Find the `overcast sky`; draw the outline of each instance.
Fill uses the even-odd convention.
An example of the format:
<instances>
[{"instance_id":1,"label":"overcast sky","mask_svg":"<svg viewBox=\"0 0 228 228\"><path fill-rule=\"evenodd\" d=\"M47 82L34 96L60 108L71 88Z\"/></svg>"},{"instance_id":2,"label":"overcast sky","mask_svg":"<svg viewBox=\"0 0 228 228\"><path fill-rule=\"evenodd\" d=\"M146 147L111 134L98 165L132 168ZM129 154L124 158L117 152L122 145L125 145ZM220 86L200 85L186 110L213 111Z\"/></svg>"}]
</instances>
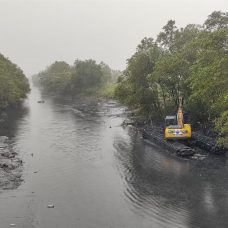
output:
<instances>
[{"instance_id":1,"label":"overcast sky","mask_svg":"<svg viewBox=\"0 0 228 228\"><path fill-rule=\"evenodd\" d=\"M150 37L154 37L158 34L169 19L174 19L178 27L183 27L190 23L202 24L210 13L215 10L228 11L228 0L0 0L0 52L23 69L26 75L29 76L42 70L56 60L63 60L71 64L77 59L93 59L106 62L112 69L124 69L126 65L126 59L130 57L134 52L136 47L144 36Z\"/></svg>"}]
</instances>

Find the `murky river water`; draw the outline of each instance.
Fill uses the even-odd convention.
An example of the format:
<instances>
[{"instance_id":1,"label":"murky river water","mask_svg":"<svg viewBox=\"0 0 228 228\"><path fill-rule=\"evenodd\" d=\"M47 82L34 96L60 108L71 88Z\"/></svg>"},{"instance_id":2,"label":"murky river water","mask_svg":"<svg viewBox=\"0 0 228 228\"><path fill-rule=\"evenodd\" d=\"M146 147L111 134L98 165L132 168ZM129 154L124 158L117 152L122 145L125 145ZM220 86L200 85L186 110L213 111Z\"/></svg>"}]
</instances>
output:
<instances>
[{"instance_id":1,"label":"murky river water","mask_svg":"<svg viewBox=\"0 0 228 228\"><path fill-rule=\"evenodd\" d=\"M226 157L208 157L203 161L191 161L179 159L171 155L166 151L143 140L140 135L131 126L124 129L120 125L124 119L123 108L114 102L91 104L80 102L73 104L45 97L46 102L38 105L37 100L41 100L41 95L38 89L33 88L32 92L25 104L23 109L11 119L7 130L0 133L10 136L13 146L24 162L24 182L17 190L4 190L0 192L0 228L8 228L12 223L21 228L113 228L190 227L228 227L228 167ZM50 204L54 204L55 208L46 208Z\"/></svg>"}]
</instances>

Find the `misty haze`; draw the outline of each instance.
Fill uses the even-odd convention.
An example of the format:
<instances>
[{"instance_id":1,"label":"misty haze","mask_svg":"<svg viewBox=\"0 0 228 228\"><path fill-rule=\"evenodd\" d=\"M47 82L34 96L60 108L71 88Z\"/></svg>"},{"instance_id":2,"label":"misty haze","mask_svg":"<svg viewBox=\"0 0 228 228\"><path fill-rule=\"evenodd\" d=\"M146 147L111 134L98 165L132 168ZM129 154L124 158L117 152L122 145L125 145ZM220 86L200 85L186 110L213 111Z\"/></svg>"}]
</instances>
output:
<instances>
[{"instance_id":1,"label":"misty haze","mask_svg":"<svg viewBox=\"0 0 228 228\"><path fill-rule=\"evenodd\" d=\"M51 0L0 0L0 26L1 30L0 43L0 227L35 228L165 228L228 228L227 180L228 166L227 160L228 138L228 2L224 0L213 1L179 0Z\"/></svg>"}]
</instances>

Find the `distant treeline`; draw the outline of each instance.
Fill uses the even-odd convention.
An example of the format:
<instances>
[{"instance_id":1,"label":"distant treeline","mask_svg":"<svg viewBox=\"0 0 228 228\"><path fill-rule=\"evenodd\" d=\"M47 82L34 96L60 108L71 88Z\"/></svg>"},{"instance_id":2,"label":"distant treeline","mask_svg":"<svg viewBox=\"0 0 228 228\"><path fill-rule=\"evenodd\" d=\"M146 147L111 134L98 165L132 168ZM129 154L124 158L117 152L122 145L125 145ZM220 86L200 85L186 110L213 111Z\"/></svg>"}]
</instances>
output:
<instances>
[{"instance_id":1,"label":"distant treeline","mask_svg":"<svg viewBox=\"0 0 228 228\"><path fill-rule=\"evenodd\" d=\"M108 85L116 81L121 73L120 71L112 70L108 65L103 62L97 64L96 61L90 59L84 61L80 60L76 60L72 66L63 61L57 61L52 64L38 74L33 76L33 83L42 87L44 90L46 92L57 95L68 95L73 97L79 95L94 95L102 93L106 89Z\"/></svg>"},{"instance_id":2,"label":"distant treeline","mask_svg":"<svg viewBox=\"0 0 228 228\"><path fill-rule=\"evenodd\" d=\"M30 90L28 81L23 72L19 67L6 58L1 54L0 55L0 111L10 106L17 104L21 99L26 97L26 95Z\"/></svg>"},{"instance_id":3,"label":"distant treeline","mask_svg":"<svg viewBox=\"0 0 228 228\"><path fill-rule=\"evenodd\" d=\"M115 91L115 95L126 105L139 109L143 115L154 120L162 121L165 115L176 113L179 103L179 98L183 96L183 102L184 110L188 112L191 119L191 123L195 126L200 125L202 129L209 129L216 130L220 136L220 143L228 142L228 12L215 11L209 16L203 25L190 24L183 28L178 29L175 25L175 21L171 20L166 24L158 35L156 39L150 38L144 38L138 46L134 55L128 59L127 67L123 74L118 80L118 84Z\"/></svg>"}]
</instances>

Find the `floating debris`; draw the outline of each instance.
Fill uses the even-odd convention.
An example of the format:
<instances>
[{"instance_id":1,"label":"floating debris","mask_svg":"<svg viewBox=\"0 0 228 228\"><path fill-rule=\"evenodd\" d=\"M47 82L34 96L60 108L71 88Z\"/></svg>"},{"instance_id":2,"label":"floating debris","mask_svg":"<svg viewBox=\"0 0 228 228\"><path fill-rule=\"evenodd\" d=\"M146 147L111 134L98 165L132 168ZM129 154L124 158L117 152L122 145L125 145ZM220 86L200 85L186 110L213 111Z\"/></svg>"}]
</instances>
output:
<instances>
[{"instance_id":1,"label":"floating debris","mask_svg":"<svg viewBox=\"0 0 228 228\"><path fill-rule=\"evenodd\" d=\"M41 100L37 101L37 103L45 103L45 101L44 100Z\"/></svg>"},{"instance_id":2,"label":"floating debris","mask_svg":"<svg viewBox=\"0 0 228 228\"><path fill-rule=\"evenodd\" d=\"M192 159L199 160L204 160L206 157L206 155L196 154L195 153L192 157Z\"/></svg>"},{"instance_id":3,"label":"floating debris","mask_svg":"<svg viewBox=\"0 0 228 228\"><path fill-rule=\"evenodd\" d=\"M50 204L46 207L50 208L54 208L54 205L52 204Z\"/></svg>"}]
</instances>

